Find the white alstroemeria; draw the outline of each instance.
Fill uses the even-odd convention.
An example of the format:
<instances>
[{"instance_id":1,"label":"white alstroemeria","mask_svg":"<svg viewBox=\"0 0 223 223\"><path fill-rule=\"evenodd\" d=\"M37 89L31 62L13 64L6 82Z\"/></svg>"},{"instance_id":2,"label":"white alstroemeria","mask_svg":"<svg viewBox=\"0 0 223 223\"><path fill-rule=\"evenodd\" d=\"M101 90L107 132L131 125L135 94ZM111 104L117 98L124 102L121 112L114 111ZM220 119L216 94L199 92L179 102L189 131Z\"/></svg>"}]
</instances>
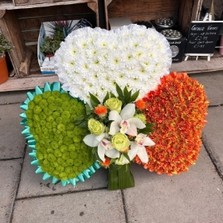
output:
<instances>
[{"instance_id":1,"label":"white alstroemeria","mask_svg":"<svg viewBox=\"0 0 223 223\"><path fill-rule=\"evenodd\" d=\"M134 159L137 154L138 156L143 163L147 163L149 159L148 156L146 149L146 146L153 146L156 144L146 135L141 133L137 135L134 142L132 142L131 147L131 148L128 152L129 159L132 160Z\"/></svg>"},{"instance_id":2,"label":"white alstroemeria","mask_svg":"<svg viewBox=\"0 0 223 223\"><path fill-rule=\"evenodd\" d=\"M135 117L134 118L135 112L135 104L131 103L129 103L121 110L120 114L116 111L112 110L109 114L109 120L113 121L110 126L110 130L109 133L110 135L114 135L118 132L129 135L130 136L136 136L137 134L137 128L140 129L142 129L146 127L144 123L139 119Z\"/></svg>"},{"instance_id":3,"label":"white alstroemeria","mask_svg":"<svg viewBox=\"0 0 223 223\"><path fill-rule=\"evenodd\" d=\"M110 158L117 158L120 156L120 152L113 148L111 142L106 138L107 134L103 133L103 134L96 136L98 135L90 134L86 135L83 140L85 144L91 147L97 147L97 152L100 159L104 162L105 160L105 156L109 157Z\"/></svg>"}]
</instances>

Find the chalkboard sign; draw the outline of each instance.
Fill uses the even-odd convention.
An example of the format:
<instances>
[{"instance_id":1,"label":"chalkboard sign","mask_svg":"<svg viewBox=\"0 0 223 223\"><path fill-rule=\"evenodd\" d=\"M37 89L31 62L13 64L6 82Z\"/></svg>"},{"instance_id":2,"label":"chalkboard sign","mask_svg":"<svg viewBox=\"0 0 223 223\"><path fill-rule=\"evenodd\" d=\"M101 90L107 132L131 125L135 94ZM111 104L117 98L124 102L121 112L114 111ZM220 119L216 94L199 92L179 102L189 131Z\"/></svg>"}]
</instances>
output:
<instances>
[{"instance_id":1,"label":"chalkboard sign","mask_svg":"<svg viewBox=\"0 0 223 223\"><path fill-rule=\"evenodd\" d=\"M213 54L215 49L216 43L219 37L219 32L223 23L223 21L192 21L192 22L189 29L188 36L187 44L185 50L185 54Z\"/></svg>"}]
</instances>

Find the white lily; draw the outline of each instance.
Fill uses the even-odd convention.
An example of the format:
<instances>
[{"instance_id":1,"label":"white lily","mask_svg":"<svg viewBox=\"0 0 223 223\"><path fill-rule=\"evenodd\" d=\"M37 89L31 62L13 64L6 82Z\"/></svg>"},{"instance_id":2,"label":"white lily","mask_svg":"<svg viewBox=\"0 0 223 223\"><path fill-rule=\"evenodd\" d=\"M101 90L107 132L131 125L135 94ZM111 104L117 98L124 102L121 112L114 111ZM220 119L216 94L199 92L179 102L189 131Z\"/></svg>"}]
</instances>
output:
<instances>
[{"instance_id":1,"label":"white lily","mask_svg":"<svg viewBox=\"0 0 223 223\"><path fill-rule=\"evenodd\" d=\"M128 152L129 159L132 160L134 159L137 154L138 156L143 163L148 163L149 160L148 155L146 150L146 146L153 146L156 144L146 135L141 133L137 135L134 142L132 142L131 147L131 148Z\"/></svg>"},{"instance_id":2,"label":"white lily","mask_svg":"<svg viewBox=\"0 0 223 223\"><path fill-rule=\"evenodd\" d=\"M97 152L100 159L104 162L105 160L105 156L109 157L110 158L117 158L120 156L120 152L113 148L111 142L106 138L107 136L107 134L103 133L101 135L97 135L91 134L86 135L83 140L85 144L91 147L97 147Z\"/></svg>"},{"instance_id":3,"label":"white lily","mask_svg":"<svg viewBox=\"0 0 223 223\"><path fill-rule=\"evenodd\" d=\"M135 117L134 118L135 112L135 104L131 103L129 103L121 110L120 114L116 111L114 110L110 111L109 116L109 120L113 121L110 126L110 130L109 133L110 135L114 135L118 132L129 135L130 136L137 136L137 128L140 129L142 129L146 127L146 125L139 119Z\"/></svg>"}]
</instances>

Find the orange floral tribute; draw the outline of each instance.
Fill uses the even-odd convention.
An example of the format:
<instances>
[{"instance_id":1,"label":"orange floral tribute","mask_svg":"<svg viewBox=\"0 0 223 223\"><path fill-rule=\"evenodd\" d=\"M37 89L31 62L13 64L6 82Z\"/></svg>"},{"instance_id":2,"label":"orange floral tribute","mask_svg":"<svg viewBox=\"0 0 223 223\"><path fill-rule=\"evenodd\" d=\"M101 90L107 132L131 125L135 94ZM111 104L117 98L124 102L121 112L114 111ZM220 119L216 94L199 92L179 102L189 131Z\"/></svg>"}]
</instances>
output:
<instances>
[{"instance_id":1,"label":"orange floral tribute","mask_svg":"<svg viewBox=\"0 0 223 223\"><path fill-rule=\"evenodd\" d=\"M136 107L145 113L148 123L154 123L154 130L150 137L156 143L154 147L147 148L147 152L149 157L149 163L142 163L138 157L135 158L136 163L141 164L147 169L152 172L170 175L177 174L181 172L187 171L190 165L195 164L199 154L201 146L201 138L202 130L206 122L206 119L208 103L206 95L203 86L195 80L191 78L185 73L172 73L161 78L161 83L155 91L151 91L142 99L136 102Z\"/></svg>"}]
</instances>

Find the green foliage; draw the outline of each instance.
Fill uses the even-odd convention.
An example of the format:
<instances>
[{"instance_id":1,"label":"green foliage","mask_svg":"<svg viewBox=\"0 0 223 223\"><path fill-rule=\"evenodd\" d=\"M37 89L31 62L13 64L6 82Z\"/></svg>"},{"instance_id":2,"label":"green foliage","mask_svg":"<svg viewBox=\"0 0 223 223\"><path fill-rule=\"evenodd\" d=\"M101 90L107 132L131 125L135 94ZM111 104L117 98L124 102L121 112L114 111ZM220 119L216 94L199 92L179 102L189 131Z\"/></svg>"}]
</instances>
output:
<instances>
[{"instance_id":1,"label":"green foliage","mask_svg":"<svg viewBox=\"0 0 223 223\"><path fill-rule=\"evenodd\" d=\"M147 135L153 131L154 125L153 123L147 123L145 128L143 129L138 129L138 133L140 133L147 134Z\"/></svg>"},{"instance_id":2,"label":"green foliage","mask_svg":"<svg viewBox=\"0 0 223 223\"><path fill-rule=\"evenodd\" d=\"M71 98L67 93L53 92L46 92L40 95L36 95L34 99L29 102L27 111L26 112L28 123L30 130L36 141L37 157L43 170L49 174L61 180L66 180L69 178L75 178L84 170L93 164L94 161L91 152L87 145L84 145L83 138L87 133L87 129L75 125L74 120L84 116L85 114L85 105L77 99Z\"/></svg>"},{"instance_id":3,"label":"green foliage","mask_svg":"<svg viewBox=\"0 0 223 223\"><path fill-rule=\"evenodd\" d=\"M0 35L0 56L2 56L5 52L9 51L12 47L10 43L1 32Z\"/></svg>"},{"instance_id":4,"label":"green foliage","mask_svg":"<svg viewBox=\"0 0 223 223\"><path fill-rule=\"evenodd\" d=\"M89 93L90 97L90 102L93 108L94 107L95 107L100 104L100 103L99 99L95 96L93 94Z\"/></svg>"},{"instance_id":5,"label":"green foliage","mask_svg":"<svg viewBox=\"0 0 223 223\"><path fill-rule=\"evenodd\" d=\"M47 56L52 55L54 55L57 50L58 49L59 49L61 41L55 38L49 37L45 37L45 38L41 46L40 45L40 50L43 54Z\"/></svg>"},{"instance_id":6,"label":"green foliage","mask_svg":"<svg viewBox=\"0 0 223 223\"><path fill-rule=\"evenodd\" d=\"M126 104L134 102L137 98L139 94L139 90L133 93L132 90L128 90L128 89L126 86L123 91L117 83L116 85L116 89L118 96L117 98L121 100L123 104L123 108Z\"/></svg>"},{"instance_id":7,"label":"green foliage","mask_svg":"<svg viewBox=\"0 0 223 223\"><path fill-rule=\"evenodd\" d=\"M60 46L60 44L73 29L75 25L72 25L72 21L55 21L57 22L53 22L49 25L50 31L50 36L46 36L43 42L40 47L40 51L45 55L47 56L52 55L50 56L54 55L57 50Z\"/></svg>"},{"instance_id":8,"label":"green foliage","mask_svg":"<svg viewBox=\"0 0 223 223\"><path fill-rule=\"evenodd\" d=\"M68 21L66 20L64 21L57 21L50 23L49 28L50 26L51 32L51 36L55 36L53 37L59 40L62 41L63 41L68 34L71 33L74 28L76 24L72 24L72 21Z\"/></svg>"}]
</instances>

